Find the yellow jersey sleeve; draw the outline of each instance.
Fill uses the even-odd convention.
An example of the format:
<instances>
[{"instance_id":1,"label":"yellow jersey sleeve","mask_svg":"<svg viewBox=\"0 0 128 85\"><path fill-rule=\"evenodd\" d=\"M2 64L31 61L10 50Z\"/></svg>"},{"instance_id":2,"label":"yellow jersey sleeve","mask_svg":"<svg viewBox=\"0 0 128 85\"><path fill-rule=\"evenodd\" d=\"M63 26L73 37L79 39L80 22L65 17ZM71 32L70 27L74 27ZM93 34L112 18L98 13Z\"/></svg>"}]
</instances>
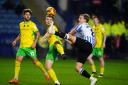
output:
<instances>
[{"instance_id":1,"label":"yellow jersey sleeve","mask_svg":"<svg viewBox=\"0 0 128 85\"><path fill-rule=\"evenodd\" d=\"M56 31L54 32L58 32L58 30L56 26L54 24L53 29Z\"/></svg>"},{"instance_id":2,"label":"yellow jersey sleeve","mask_svg":"<svg viewBox=\"0 0 128 85\"><path fill-rule=\"evenodd\" d=\"M32 28L33 26L33 31L36 32L38 32L39 31L35 23L31 24L33 25Z\"/></svg>"}]
</instances>

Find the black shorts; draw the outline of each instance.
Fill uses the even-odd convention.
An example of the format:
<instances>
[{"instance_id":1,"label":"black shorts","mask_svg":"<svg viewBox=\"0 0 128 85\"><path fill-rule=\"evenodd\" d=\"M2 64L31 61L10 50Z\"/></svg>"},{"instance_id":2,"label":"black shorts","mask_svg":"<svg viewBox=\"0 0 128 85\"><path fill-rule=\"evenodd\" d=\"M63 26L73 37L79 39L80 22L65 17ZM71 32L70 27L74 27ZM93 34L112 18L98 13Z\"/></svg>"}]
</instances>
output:
<instances>
[{"instance_id":1,"label":"black shorts","mask_svg":"<svg viewBox=\"0 0 128 85\"><path fill-rule=\"evenodd\" d=\"M76 41L74 44L74 48L75 46L76 50L75 54L77 58L77 62L79 62L83 64L84 64L87 59L87 58L92 52L92 44L86 40L84 40L80 38L79 39L77 36Z\"/></svg>"}]
</instances>

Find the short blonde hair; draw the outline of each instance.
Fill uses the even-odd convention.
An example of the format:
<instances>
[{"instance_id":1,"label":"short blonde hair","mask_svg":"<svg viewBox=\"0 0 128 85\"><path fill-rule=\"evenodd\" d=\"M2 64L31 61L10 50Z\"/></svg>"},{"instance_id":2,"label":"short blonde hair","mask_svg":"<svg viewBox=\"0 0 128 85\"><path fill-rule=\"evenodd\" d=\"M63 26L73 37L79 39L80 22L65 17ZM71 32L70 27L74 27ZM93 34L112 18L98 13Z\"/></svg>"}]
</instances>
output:
<instances>
[{"instance_id":1,"label":"short blonde hair","mask_svg":"<svg viewBox=\"0 0 128 85\"><path fill-rule=\"evenodd\" d=\"M86 13L82 14L79 15L84 17L84 19L86 19L87 23L89 21L90 17L90 15Z\"/></svg>"}]
</instances>

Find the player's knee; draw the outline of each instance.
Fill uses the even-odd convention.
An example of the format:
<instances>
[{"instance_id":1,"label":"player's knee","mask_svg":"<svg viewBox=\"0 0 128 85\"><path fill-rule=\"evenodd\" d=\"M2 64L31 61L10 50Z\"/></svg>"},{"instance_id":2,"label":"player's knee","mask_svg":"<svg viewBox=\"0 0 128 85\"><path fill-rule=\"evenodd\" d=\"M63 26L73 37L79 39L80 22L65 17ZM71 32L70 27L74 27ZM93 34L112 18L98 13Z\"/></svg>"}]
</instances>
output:
<instances>
[{"instance_id":1,"label":"player's knee","mask_svg":"<svg viewBox=\"0 0 128 85\"><path fill-rule=\"evenodd\" d=\"M17 57L16 60L17 61L21 63L23 61L23 57Z\"/></svg>"},{"instance_id":2,"label":"player's knee","mask_svg":"<svg viewBox=\"0 0 128 85\"><path fill-rule=\"evenodd\" d=\"M102 57L100 60L101 63L104 63L104 59Z\"/></svg>"},{"instance_id":3,"label":"player's knee","mask_svg":"<svg viewBox=\"0 0 128 85\"><path fill-rule=\"evenodd\" d=\"M32 61L34 62L32 63L36 65L36 62Z\"/></svg>"},{"instance_id":4,"label":"player's knee","mask_svg":"<svg viewBox=\"0 0 128 85\"><path fill-rule=\"evenodd\" d=\"M104 61L101 61L100 63L103 68L104 65Z\"/></svg>"},{"instance_id":5,"label":"player's knee","mask_svg":"<svg viewBox=\"0 0 128 85\"><path fill-rule=\"evenodd\" d=\"M36 64L35 60L34 62L33 60L33 64Z\"/></svg>"},{"instance_id":6,"label":"player's knee","mask_svg":"<svg viewBox=\"0 0 128 85\"><path fill-rule=\"evenodd\" d=\"M93 65L94 64L92 58L88 57L87 59L90 65Z\"/></svg>"},{"instance_id":7,"label":"player's knee","mask_svg":"<svg viewBox=\"0 0 128 85\"><path fill-rule=\"evenodd\" d=\"M53 67L50 65L46 64L45 67L48 71L49 70Z\"/></svg>"},{"instance_id":8,"label":"player's knee","mask_svg":"<svg viewBox=\"0 0 128 85\"><path fill-rule=\"evenodd\" d=\"M57 44L61 44L57 41L53 44L56 46Z\"/></svg>"},{"instance_id":9,"label":"player's knee","mask_svg":"<svg viewBox=\"0 0 128 85\"><path fill-rule=\"evenodd\" d=\"M53 67L46 66L46 69L49 70Z\"/></svg>"},{"instance_id":10,"label":"player's knee","mask_svg":"<svg viewBox=\"0 0 128 85\"><path fill-rule=\"evenodd\" d=\"M87 58L87 60L91 61L92 60L92 56L94 55L90 54Z\"/></svg>"},{"instance_id":11,"label":"player's knee","mask_svg":"<svg viewBox=\"0 0 128 85\"><path fill-rule=\"evenodd\" d=\"M21 60L15 60L21 63L23 61Z\"/></svg>"},{"instance_id":12,"label":"player's knee","mask_svg":"<svg viewBox=\"0 0 128 85\"><path fill-rule=\"evenodd\" d=\"M89 57L87 57L87 60L90 61L92 59Z\"/></svg>"}]
</instances>

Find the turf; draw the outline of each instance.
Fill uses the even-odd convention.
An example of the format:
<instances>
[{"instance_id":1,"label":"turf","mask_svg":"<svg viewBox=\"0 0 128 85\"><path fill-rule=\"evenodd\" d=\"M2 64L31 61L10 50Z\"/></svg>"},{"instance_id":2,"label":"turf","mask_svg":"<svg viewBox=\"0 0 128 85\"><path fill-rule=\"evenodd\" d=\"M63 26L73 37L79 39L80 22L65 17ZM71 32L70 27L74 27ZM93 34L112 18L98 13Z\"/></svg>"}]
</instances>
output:
<instances>
[{"instance_id":1,"label":"turf","mask_svg":"<svg viewBox=\"0 0 128 85\"><path fill-rule=\"evenodd\" d=\"M96 85L128 85L128 61L126 60L106 60L105 67L105 74L103 78L98 78L98 81ZM75 67L74 69L75 64L75 60L60 60L55 62L54 67L59 80L61 81L62 85L90 85L90 84L89 80L81 76L75 72ZM46 81L40 70L34 65L30 59L25 59L22 64L21 67L20 78L19 76L20 81L20 85L54 85L52 81ZM0 85L9 85L8 82L8 80L12 78L14 73L14 59L4 58L0 58ZM86 70L87 69L91 74L91 72L90 68L87 62L84 66ZM96 63L97 69L99 69L99 64L97 60ZM42 60L41 61L44 65L44 60ZM99 73L99 70L98 71Z\"/></svg>"}]
</instances>

